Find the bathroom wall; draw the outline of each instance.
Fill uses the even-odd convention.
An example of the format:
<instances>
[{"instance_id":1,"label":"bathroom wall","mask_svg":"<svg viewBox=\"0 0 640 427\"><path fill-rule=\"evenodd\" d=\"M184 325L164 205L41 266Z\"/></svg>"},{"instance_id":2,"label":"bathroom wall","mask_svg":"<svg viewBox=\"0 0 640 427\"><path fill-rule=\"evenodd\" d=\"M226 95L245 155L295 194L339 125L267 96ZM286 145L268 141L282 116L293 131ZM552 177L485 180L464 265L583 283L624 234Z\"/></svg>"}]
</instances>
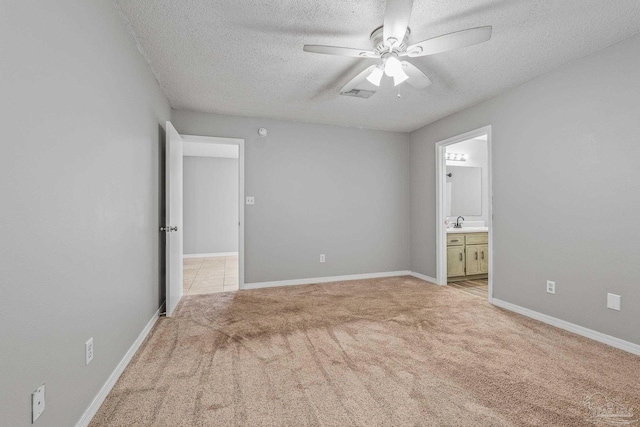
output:
<instances>
[{"instance_id":1,"label":"bathroom wall","mask_svg":"<svg viewBox=\"0 0 640 427\"><path fill-rule=\"evenodd\" d=\"M481 176L482 181L481 186L482 195L481 200L481 215L464 215L465 220L470 221L483 221L488 225L488 210L489 206L488 191L488 180L489 176L488 163L488 156L487 141L480 139L473 139L446 146L446 152L467 154L468 157L466 162L454 161L446 161L446 166L475 167L482 167ZM447 218L452 222L455 222L457 215L453 215Z\"/></svg>"}]
</instances>

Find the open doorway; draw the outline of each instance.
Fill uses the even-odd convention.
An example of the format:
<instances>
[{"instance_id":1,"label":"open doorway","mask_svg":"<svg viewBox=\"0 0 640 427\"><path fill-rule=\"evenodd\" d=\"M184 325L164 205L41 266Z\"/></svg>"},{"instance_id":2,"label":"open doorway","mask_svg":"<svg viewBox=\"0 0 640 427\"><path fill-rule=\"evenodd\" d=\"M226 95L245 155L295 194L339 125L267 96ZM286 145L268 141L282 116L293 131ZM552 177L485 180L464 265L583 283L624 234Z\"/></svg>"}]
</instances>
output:
<instances>
[{"instance_id":1,"label":"open doorway","mask_svg":"<svg viewBox=\"0 0 640 427\"><path fill-rule=\"evenodd\" d=\"M240 282L240 253L241 237L239 231L241 214L240 175L241 166L240 157L241 146L223 138L208 138L183 135L183 290L185 295L199 295L239 290Z\"/></svg>"},{"instance_id":2,"label":"open doorway","mask_svg":"<svg viewBox=\"0 0 640 427\"><path fill-rule=\"evenodd\" d=\"M437 279L439 285L446 285L459 290L491 300L493 287L492 278L493 267L492 244L491 177L491 128L489 126L436 143L438 224L437 229Z\"/></svg>"}]
</instances>

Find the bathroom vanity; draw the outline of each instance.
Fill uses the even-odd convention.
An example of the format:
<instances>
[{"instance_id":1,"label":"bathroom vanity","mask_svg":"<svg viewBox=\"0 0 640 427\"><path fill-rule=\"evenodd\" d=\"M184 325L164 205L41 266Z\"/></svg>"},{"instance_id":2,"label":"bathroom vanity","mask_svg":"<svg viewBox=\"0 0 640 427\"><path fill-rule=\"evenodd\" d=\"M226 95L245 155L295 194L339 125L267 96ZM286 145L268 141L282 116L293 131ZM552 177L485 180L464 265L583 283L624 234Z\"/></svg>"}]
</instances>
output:
<instances>
[{"instance_id":1,"label":"bathroom vanity","mask_svg":"<svg viewBox=\"0 0 640 427\"><path fill-rule=\"evenodd\" d=\"M455 281L479 279L488 277L489 254L488 239L488 229L485 227L475 227L469 228L447 229L447 271L448 281Z\"/></svg>"}]
</instances>

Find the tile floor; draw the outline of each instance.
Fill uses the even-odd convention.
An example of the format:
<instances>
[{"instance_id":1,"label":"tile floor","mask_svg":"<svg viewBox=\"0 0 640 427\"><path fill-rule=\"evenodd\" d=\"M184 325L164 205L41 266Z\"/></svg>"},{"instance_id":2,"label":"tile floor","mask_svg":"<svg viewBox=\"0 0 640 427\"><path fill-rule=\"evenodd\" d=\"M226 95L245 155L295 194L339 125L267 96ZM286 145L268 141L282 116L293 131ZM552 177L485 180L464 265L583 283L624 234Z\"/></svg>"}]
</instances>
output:
<instances>
[{"instance_id":1,"label":"tile floor","mask_svg":"<svg viewBox=\"0 0 640 427\"><path fill-rule=\"evenodd\" d=\"M486 299L488 296L488 279L478 279L474 280L463 281L453 282L449 282L448 285L453 288L461 290L474 295L480 296Z\"/></svg>"},{"instance_id":2,"label":"tile floor","mask_svg":"<svg viewBox=\"0 0 640 427\"><path fill-rule=\"evenodd\" d=\"M185 258L183 261L184 268L183 273L184 295L190 295L207 294L212 293L234 291L238 290L238 276L239 272L238 261L238 255L233 256L226 256L202 258Z\"/></svg>"}]
</instances>

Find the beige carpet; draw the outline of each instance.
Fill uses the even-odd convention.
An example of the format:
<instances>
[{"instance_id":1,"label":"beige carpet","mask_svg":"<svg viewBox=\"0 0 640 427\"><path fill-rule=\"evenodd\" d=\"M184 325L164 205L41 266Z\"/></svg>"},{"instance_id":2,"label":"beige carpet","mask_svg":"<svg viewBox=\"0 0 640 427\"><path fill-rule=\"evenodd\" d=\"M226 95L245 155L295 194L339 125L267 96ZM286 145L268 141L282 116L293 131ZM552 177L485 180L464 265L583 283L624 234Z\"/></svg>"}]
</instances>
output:
<instances>
[{"instance_id":1,"label":"beige carpet","mask_svg":"<svg viewBox=\"0 0 640 427\"><path fill-rule=\"evenodd\" d=\"M255 290L186 297L175 318L161 319L103 404L91 426L547 426L628 425L610 422L632 422L640 417L640 358L492 306L480 297L406 277Z\"/></svg>"}]
</instances>

